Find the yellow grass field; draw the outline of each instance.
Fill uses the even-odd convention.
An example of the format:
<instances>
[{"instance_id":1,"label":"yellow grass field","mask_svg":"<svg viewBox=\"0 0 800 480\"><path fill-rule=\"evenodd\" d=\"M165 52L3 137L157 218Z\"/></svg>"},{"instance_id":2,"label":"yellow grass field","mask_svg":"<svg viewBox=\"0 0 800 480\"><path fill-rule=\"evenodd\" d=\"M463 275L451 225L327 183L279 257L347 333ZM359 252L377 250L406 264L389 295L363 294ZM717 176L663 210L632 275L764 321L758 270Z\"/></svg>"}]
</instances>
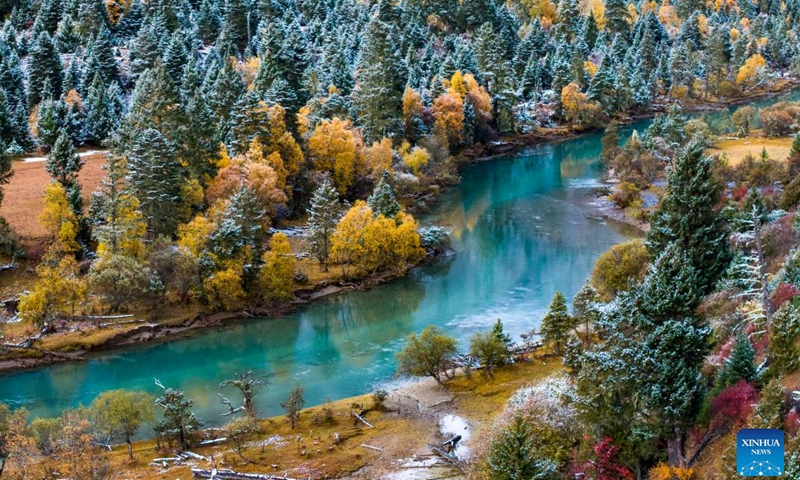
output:
<instances>
[{"instance_id":1,"label":"yellow grass field","mask_svg":"<svg viewBox=\"0 0 800 480\"><path fill-rule=\"evenodd\" d=\"M782 161L787 159L793 140L791 137L771 138L746 137L746 138L720 141L713 147L709 149L707 153L712 154L719 154L723 153L727 154L731 166L737 166L749 153L757 158L761 153L763 148L766 148L770 158Z\"/></svg>"}]
</instances>

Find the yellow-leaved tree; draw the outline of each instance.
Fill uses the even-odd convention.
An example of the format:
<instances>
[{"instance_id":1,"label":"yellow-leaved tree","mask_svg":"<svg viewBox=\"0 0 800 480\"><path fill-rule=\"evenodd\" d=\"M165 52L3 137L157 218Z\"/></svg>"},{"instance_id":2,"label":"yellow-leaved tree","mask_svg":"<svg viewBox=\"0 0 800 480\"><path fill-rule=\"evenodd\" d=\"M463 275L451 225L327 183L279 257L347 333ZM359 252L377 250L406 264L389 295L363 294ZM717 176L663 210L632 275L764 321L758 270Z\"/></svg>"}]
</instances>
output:
<instances>
[{"instance_id":1,"label":"yellow-leaved tree","mask_svg":"<svg viewBox=\"0 0 800 480\"><path fill-rule=\"evenodd\" d=\"M71 254L78 251L80 247L77 241L77 234L79 229L78 220L69 203L65 189L61 183L53 181L46 186L44 192L44 207L39 217L39 221L46 229L51 243L49 249L60 254Z\"/></svg>"},{"instance_id":2,"label":"yellow-leaved tree","mask_svg":"<svg viewBox=\"0 0 800 480\"><path fill-rule=\"evenodd\" d=\"M211 307L217 310L225 310L230 311L241 307L243 301L246 295L242 285L242 278L243 268L240 261L234 260L228 261L218 270L211 276L203 280L203 290L206 300Z\"/></svg>"},{"instance_id":3,"label":"yellow-leaved tree","mask_svg":"<svg viewBox=\"0 0 800 480\"><path fill-rule=\"evenodd\" d=\"M562 88L561 94L561 100L566 120L579 125L583 125L587 123L595 117L599 110L597 104L591 101L585 93L580 92L579 86L573 82Z\"/></svg>"},{"instance_id":4,"label":"yellow-leaved tree","mask_svg":"<svg viewBox=\"0 0 800 480\"><path fill-rule=\"evenodd\" d=\"M71 318L75 316L77 307L85 299L87 290L86 284L79 275L77 262L73 256L67 254L54 265L49 261L45 260L36 268L37 280L31 289L21 296L19 306L19 315L21 319L38 327L46 327L57 318Z\"/></svg>"},{"instance_id":5,"label":"yellow-leaved tree","mask_svg":"<svg viewBox=\"0 0 800 480\"><path fill-rule=\"evenodd\" d=\"M366 203L359 200L355 204L338 223L331 240L331 260L341 266L343 275L347 277L355 275L368 275L383 271L401 272L411 263L419 261L426 254L420 246L420 238L417 232L417 224L413 217L402 212L394 219L387 218L380 214L376 216Z\"/></svg>"},{"instance_id":6,"label":"yellow-leaved tree","mask_svg":"<svg viewBox=\"0 0 800 480\"><path fill-rule=\"evenodd\" d=\"M293 298L293 281L295 270L295 261L288 238L284 233L277 233L270 239L270 250L266 251L262 256L263 265L259 273L259 284L263 296L263 300L269 304L276 304L289 301Z\"/></svg>"},{"instance_id":7,"label":"yellow-leaved tree","mask_svg":"<svg viewBox=\"0 0 800 480\"><path fill-rule=\"evenodd\" d=\"M323 121L315 128L308 142L309 151L314 169L324 172L330 172L338 192L344 196L354 183L361 170L361 150L362 142L360 137L351 124L349 120L342 120L337 117L329 121Z\"/></svg>"},{"instance_id":8,"label":"yellow-leaved tree","mask_svg":"<svg viewBox=\"0 0 800 480\"><path fill-rule=\"evenodd\" d=\"M371 146L364 148L364 154L367 170L376 178L380 177L383 171L387 171L392 172L392 143L390 139L384 137L379 141L374 142Z\"/></svg>"},{"instance_id":9,"label":"yellow-leaved tree","mask_svg":"<svg viewBox=\"0 0 800 480\"><path fill-rule=\"evenodd\" d=\"M205 248L208 238L217 227L216 223L202 215L198 215L189 222L178 227L178 246L185 249L195 257L199 257Z\"/></svg>"},{"instance_id":10,"label":"yellow-leaved tree","mask_svg":"<svg viewBox=\"0 0 800 480\"><path fill-rule=\"evenodd\" d=\"M736 78L736 83L745 87L751 86L758 82L763 72L766 65L766 61L760 54L756 53L748 58L742 66L738 70Z\"/></svg>"},{"instance_id":11,"label":"yellow-leaved tree","mask_svg":"<svg viewBox=\"0 0 800 480\"><path fill-rule=\"evenodd\" d=\"M457 94L451 91L447 91L435 99L433 108L434 122L434 134L444 143L449 146L454 147L459 145L461 141L464 118L463 106L463 102Z\"/></svg>"},{"instance_id":12,"label":"yellow-leaved tree","mask_svg":"<svg viewBox=\"0 0 800 480\"><path fill-rule=\"evenodd\" d=\"M425 148L417 146L409 151L406 147L402 157L403 162L414 175L418 175L419 171L423 169L427 166L430 159L430 154Z\"/></svg>"}]
</instances>

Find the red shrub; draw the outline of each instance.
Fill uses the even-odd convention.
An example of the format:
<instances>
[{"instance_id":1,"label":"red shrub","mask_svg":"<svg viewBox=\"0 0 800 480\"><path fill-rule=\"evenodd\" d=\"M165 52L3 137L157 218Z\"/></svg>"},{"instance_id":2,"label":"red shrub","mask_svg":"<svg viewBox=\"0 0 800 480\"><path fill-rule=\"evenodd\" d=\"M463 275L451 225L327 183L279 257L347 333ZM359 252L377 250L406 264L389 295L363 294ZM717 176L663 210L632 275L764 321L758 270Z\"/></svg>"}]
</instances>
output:
<instances>
[{"instance_id":1,"label":"red shrub","mask_svg":"<svg viewBox=\"0 0 800 480\"><path fill-rule=\"evenodd\" d=\"M734 200L738 202L745 198L749 191L749 187L745 185L741 185L732 189L731 194Z\"/></svg>"},{"instance_id":2,"label":"red shrub","mask_svg":"<svg viewBox=\"0 0 800 480\"><path fill-rule=\"evenodd\" d=\"M794 409L788 413L784 419L784 423L786 430L790 437L795 436L800 430L800 415Z\"/></svg>"},{"instance_id":3,"label":"red shrub","mask_svg":"<svg viewBox=\"0 0 800 480\"><path fill-rule=\"evenodd\" d=\"M613 444L613 440L609 437L606 437L593 448L596 456L596 460L591 461L584 465L584 470L592 473L586 476L600 480L615 480L632 479L633 475L626 467L618 463L618 457L619 447Z\"/></svg>"},{"instance_id":4,"label":"red shrub","mask_svg":"<svg viewBox=\"0 0 800 480\"><path fill-rule=\"evenodd\" d=\"M712 426L730 425L733 426L742 425L747 419L758 396L757 390L751 385L740 379L738 383L724 390L711 400L712 422Z\"/></svg>"},{"instance_id":5,"label":"red shrub","mask_svg":"<svg viewBox=\"0 0 800 480\"><path fill-rule=\"evenodd\" d=\"M797 287L791 284L784 283L780 283L775 290L770 301L770 307L774 314L781 306L795 298L800 292Z\"/></svg>"}]
</instances>

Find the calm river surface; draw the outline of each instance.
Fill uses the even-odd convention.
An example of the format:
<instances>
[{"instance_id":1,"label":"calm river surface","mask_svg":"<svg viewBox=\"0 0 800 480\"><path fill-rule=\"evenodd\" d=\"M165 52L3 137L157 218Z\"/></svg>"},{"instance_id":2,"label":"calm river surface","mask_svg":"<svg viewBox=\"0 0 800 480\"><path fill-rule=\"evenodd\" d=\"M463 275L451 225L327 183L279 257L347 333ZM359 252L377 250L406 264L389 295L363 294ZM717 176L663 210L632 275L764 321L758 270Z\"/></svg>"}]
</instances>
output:
<instances>
[{"instance_id":1,"label":"calm river surface","mask_svg":"<svg viewBox=\"0 0 800 480\"><path fill-rule=\"evenodd\" d=\"M224 423L217 385L239 371L253 370L269 376L270 387L256 399L260 415L280 414L280 403L296 383L304 386L307 405L369 392L378 384L392 379L396 368L395 357L409 333L418 332L431 323L457 338L464 349L471 334L489 328L499 317L513 337L537 327L553 294L560 289L571 299L586 280L598 255L614 244L637 235L632 228L600 219L588 190L598 185L600 133L552 144L542 145L514 156L475 164L464 169L461 185L446 190L430 215L421 221L451 227L455 255L414 270L405 277L365 292L350 292L316 301L283 318L247 319L230 326L198 331L189 338L169 343L136 346L95 355L87 361L49 366L26 372L0 376L0 400L16 407L25 406L33 416L55 416L63 409L89 404L98 393L115 388L138 389L158 394L154 381L157 377L166 386L184 390L195 403L195 412L208 427ZM228 390L227 395L238 399L237 393ZM643 129L645 120L633 126Z\"/></svg>"}]
</instances>

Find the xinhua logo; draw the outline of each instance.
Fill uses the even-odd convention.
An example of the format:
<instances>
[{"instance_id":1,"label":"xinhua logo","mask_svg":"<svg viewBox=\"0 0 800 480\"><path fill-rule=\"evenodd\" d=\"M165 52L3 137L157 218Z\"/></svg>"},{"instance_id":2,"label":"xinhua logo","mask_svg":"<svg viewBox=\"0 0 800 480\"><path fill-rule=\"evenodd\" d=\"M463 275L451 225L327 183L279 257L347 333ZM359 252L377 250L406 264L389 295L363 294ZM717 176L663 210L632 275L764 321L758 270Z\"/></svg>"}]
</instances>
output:
<instances>
[{"instance_id":1,"label":"xinhua logo","mask_svg":"<svg viewBox=\"0 0 800 480\"><path fill-rule=\"evenodd\" d=\"M784 474L784 432L779 429L741 429L737 435L737 472L743 476L778 476Z\"/></svg>"}]
</instances>

